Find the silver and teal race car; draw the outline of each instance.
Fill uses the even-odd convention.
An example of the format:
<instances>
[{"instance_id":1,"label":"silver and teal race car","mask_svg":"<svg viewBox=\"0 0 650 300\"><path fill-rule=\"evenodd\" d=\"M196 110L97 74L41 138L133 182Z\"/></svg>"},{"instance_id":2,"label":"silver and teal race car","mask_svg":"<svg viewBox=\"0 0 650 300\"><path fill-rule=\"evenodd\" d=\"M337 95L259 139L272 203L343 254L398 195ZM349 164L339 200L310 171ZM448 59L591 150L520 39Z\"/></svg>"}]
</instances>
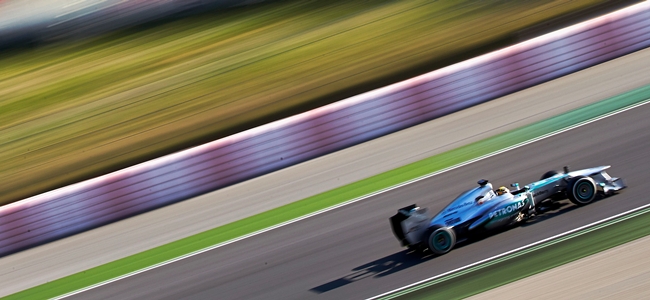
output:
<instances>
[{"instance_id":1,"label":"silver and teal race car","mask_svg":"<svg viewBox=\"0 0 650 300\"><path fill-rule=\"evenodd\" d=\"M541 179L521 187L516 183L512 184L512 192L502 187L495 191L490 183L483 179L478 181L478 186L462 193L434 217L430 217L427 209L419 207L415 204L399 209L397 214L390 218L393 233L403 246L420 250L428 250L437 255L449 252L458 242L475 237L482 237L491 232L524 222L557 206L557 202L566 199L579 206L591 203L598 195L609 196L626 187L622 179L609 176L605 170L611 166L602 166L575 171L569 171L568 167L564 167L564 172L550 171L544 174Z\"/></svg>"}]
</instances>

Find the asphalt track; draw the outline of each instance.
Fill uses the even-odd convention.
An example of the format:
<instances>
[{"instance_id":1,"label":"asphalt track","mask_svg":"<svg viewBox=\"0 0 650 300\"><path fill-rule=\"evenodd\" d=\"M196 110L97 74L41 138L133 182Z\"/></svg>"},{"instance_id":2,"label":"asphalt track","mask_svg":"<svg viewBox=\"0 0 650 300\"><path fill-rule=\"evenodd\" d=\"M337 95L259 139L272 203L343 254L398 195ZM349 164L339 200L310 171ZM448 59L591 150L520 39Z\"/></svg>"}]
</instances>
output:
<instances>
[{"instance_id":1,"label":"asphalt track","mask_svg":"<svg viewBox=\"0 0 650 300\"><path fill-rule=\"evenodd\" d=\"M498 254L619 213L650 202L643 191L650 167L648 156L650 143L650 104L623 113L428 179L303 221L82 293L71 298L86 299L350 299L367 298ZM570 204L545 215L535 222L456 249L444 256L423 258L407 254L398 245L389 228L388 218L397 208L413 203L438 211L460 192L475 185L477 179L486 178L498 186L516 181L524 183L536 180L548 169L561 169L564 164L570 164L573 169L609 164L613 166L609 174L625 178L629 188L620 194L578 209Z\"/></svg>"}]
</instances>

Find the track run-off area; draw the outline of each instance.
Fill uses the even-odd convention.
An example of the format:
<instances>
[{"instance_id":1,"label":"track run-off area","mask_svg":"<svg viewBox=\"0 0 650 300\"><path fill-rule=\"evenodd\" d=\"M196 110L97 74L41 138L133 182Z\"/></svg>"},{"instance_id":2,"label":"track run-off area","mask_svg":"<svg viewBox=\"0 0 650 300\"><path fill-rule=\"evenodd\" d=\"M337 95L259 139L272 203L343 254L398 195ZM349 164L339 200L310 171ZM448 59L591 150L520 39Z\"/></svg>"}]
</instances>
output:
<instances>
[{"instance_id":1,"label":"track run-off area","mask_svg":"<svg viewBox=\"0 0 650 300\"><path fill-rule=\"evenodd\" d=\"M71 297L106 299L145 298L274 298L294 299L315 298L365 298L398 288L590 223L647 203L640 195L648 162L644 158L648 143L649 122L644 118L650 110L647 104L548 138L449 171L318 215L145 272L89 290ZM568 205L530 224L457 249L444 256L419 258L405 255L390 232L387 219L397 208L413 203L439 210L460 192L474 185L477 179L486 178L498 186L516 181L521 183L533 181L549 169L558 169L567 164L574 169L607 164L613 165L610 174L624 178L630 187L621 194L579 209ZM628 63L622 70L613 67L636 55L644 55L642 51L606 64L619 74L617 81L587 76L578 82L570 75L531 89L539 92L546 84L548 101L571 103L582 96L601 100L606 94L621 93L645 83L635 75L636 86L627 86L621 83L629 80L624 75L645 70L640 64ZM505 99L499 99L470 109L488 123L491 118L506 119L520 108L520 103ZM597 85L608 92L596 95L566 92L557 96L558 89L547 86L563 82L567 90ZM12 256L1 259L0 263L7 263ZM537 107L538 115L544 112L544 107ZM560 96L569 99L549 99ZM521 121L512 121L522 127ZM389 153L395 157L401 153Z\"/></svg>"}]
</instances>

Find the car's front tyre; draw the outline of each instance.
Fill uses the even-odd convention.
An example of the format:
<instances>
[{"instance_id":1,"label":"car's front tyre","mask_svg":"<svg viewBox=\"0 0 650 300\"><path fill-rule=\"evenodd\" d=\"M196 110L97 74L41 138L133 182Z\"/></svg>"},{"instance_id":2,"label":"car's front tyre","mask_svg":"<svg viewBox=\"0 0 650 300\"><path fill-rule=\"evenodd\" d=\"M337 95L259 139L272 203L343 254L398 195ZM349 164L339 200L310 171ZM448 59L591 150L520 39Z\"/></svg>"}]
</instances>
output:
<instances>
[{"instance_id":1,"label":"car's front tyre","mask_svg":"<svg viewBox=\"0 0 650 300\"><path fill-rule=\"evenodd\" d=\"M577 176L570 179L567 186L567 195L570 201L575 204L580 206L585 205L591 203L595 199L597 192L596 184L592 178L585 176Z\"/></svg>"}]
</instances>

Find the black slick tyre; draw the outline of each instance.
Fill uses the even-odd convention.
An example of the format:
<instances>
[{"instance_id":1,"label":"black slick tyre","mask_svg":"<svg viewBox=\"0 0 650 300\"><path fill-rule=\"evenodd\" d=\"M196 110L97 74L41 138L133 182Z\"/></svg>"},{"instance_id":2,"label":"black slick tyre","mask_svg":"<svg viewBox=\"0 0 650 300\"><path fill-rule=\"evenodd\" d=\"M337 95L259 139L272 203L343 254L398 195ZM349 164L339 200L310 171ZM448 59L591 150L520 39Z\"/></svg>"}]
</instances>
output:
<instances>
[{"instance_id":1,"label":"black slick tyre","mask_svg":"<svg viewBox=\"0 0 650 300\"><path fill-rule=\"evenodd\" d=\"M577 176L570 179L567 186L567 195L570 201L575 204L580 206L585 205L591 203L595 199L597 192L596 185L592 178L585 176Z\"/></svg>"},{"instance_id":2,"label":"black slick tyre","mask_svg":"<svg viewBox=\"0 0 650 300\"><path fill-rule=\"evenodd\" d=\"M444 254L448 252L452 249L456 242L456 237L455 232L450 228L444 227L440 227L435 229L431 230L427 238L427 245L430 251L435 254L440 255Z\"/></svg>"},{"instance_id":3,"label":"black slick tyre","mask_svg":"<svg viewBox=\"0 0 650 300\"><path fill-rule=\"evenodd\" d=\"M540 180L543 180L549 178L558 174L560 173L554 170L551 170L545 173L541 176Z\"/></svg>"}]
</instances>

